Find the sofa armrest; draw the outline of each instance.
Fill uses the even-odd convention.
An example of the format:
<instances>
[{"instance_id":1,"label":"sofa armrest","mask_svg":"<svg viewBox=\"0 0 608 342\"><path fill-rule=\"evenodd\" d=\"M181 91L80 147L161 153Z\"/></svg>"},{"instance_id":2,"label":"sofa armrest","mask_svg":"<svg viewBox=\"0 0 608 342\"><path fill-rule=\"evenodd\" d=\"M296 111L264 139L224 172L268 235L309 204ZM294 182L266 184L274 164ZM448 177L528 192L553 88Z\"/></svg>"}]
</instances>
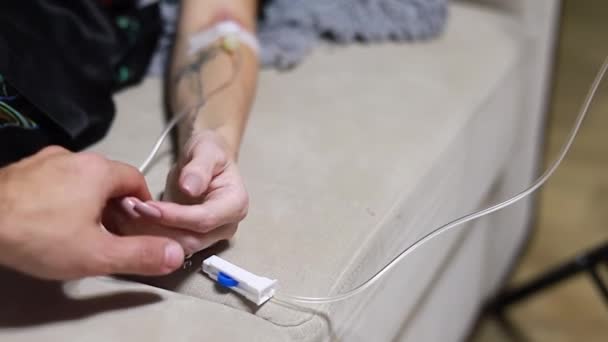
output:
<instances>
[{"instance_id":1,"label":"sofa armrest","mask_svg":"<svg viewBox=\"0 0 608 342\"><path fill-rule=\"evenodd\" d=\"M495 8L508 11L523 17L528 16L539 16L544 13L545 15L561 3L561 0L511 0L507 1L501 0L463 0L463 1L488 5Z\"/></svg>"},{"instance_id":2,"label":"sofa armrest","mask_svg":"<svg viewBox=\"0 0 608 342\"><path fill-rule=\"evenodd\" d=\"M466 2L488 6L510 13L521 21L521 26L528 38L526 59L528 63L529 77L527 87L529 100L527 110L529 114L535 114L546 111L547 104L549 96L550 80L552 73L556 42L558 35L561 0L466 0Z\"/></svg>"},{"instance_id":3,"label":"sofa armrest","mask_svg":"<svg viewBox=\"0 0 608 342\"><path fill-rule=\"evenodd\" d=\"M561 6L561 0L463 0L467 3L490 7L509 14L520 21L520 27L526 36L524 62L523 68L527 70L525 79L522 84L525 98L521 110L528 117L521 124L521 144L518 150L514 152L513 161L518 165L530 165L524 169L511 171L520 174L512 177L517 178L517 187L522 188L531 182L539 173L542 160L541 156L545 138L544 133L545 119L551 94L551 85L554 66L557 38L559 34L559 22ZM499 260L511 252L500 248L510 237L504 231L498 231L492 239L491 245L493 251L488 264L493 264L495 260ZM490 295L498 289L510 270L506 269L495 269L490 281ZM531 214L529 218L533 224L535 215ZM525 240L525 235L516 238Z\"/></svg>"},{"instance_id":4,"label":"sofa armrest","mask_svg":"<svg viewBox=\"0 0 608 342\"><path fill-rule=\"evenodd\" d=\"M550 85L555 57L555 48L559 30L559 22L561 6L561 0L466 0L470 2L493 7L499 10L508 11L521 20L521 26L528 37L527 48L528 52L526 58L528 62L529 77L527 87L528 98L526 111L530 114L535 115L546 112L550 93Z\"/></svg>"}]
</instances>

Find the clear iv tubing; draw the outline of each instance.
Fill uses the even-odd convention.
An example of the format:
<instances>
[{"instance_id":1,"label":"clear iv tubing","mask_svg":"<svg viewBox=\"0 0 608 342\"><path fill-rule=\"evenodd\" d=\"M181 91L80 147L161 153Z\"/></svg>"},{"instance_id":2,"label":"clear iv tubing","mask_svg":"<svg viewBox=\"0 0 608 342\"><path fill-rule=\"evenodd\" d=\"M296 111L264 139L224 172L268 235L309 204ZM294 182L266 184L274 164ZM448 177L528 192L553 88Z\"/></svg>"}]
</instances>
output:
<instances>
[{"instance_id":1,"label":"clear iv tubing","mask_svg":"<svg viewBox=\"0 0 608 342\"><path fill-rule=\"evenodd\" d=\"M608 58L607 56L592 85L582 106L572 129L556 160L550 166L531 186L512 197L504 201L486 208L461 217L446 224L432 231L405 249L369 279L350 291L337 295L325 297L308 297L283 294L275 296L275 299L279 301L310 304L323 304L336 302L345 300L359 294L373 285L377 282L407 256L426 243L437 236L462 225L465 223L490 214L507 207L521 200L539 189L553 174L560 165L567 154L576 137L581 125L587 114L597 91L605 75L608 68Z\"/></svg>"},{"instance_id":2,"label":"clear iv tubing","mask_svg":"<svg viewBox=\"0 0 608 342\"><path fill-rule=\"evenodd\" d=\"M173 117L166 125L164 130L159 136L145 160L138 168L141 173L146 174L150 166L164 142L169 134L176 126L180 122L191 114L199 111L216 94L230 86L235 80L240 70L242 57L241 56L240 50L237 50L233 52L228 52L232 62L232 73L229 79L218 87L210 92L207 96L207 98L202 98L193 106L173 116Z\"/></svg>"},{"instance_id":3,"label":"clear iv tubing","mask_svg":"<svg viewBox=\"0 0 608 342\"><path fill-rule=\"evenodd\" d=\"M608 58L606 58L591 87L577 117L574 125L556 160L550 166L531 186L505 201L461 217L435 229L405 249L369 279L348 292L328 297L315 297L295 296L286 294L276 295L275 299L280 301L309 304L320 304L331 303L346 300L366 290L377 282L407 256L435 237L463 224L505 208L519 201L533 193L546 183L560 165L570 149L587 114L597 91L608 69ZM166 138L179 122L191 113L199 110L217 93L231 85L235 80L240 68L240 54L233 58L233 73L229 80L209 93L206 99L202 99L194 106L174 116L168 123L139 169L142 173L146 173Z\"/></svg>"}]
</instances>

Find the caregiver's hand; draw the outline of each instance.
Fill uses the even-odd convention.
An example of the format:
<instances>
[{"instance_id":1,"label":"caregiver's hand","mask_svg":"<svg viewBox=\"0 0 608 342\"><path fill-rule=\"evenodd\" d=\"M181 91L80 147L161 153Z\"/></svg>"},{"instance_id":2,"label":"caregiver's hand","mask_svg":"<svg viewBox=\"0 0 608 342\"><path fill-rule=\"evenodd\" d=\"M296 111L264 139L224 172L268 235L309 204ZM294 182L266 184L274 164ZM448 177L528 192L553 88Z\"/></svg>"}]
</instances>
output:
<instances>
[{"instance_id":1,"label":"caregiver's hand","mask_svg":"<svg viewBox=\"0 0 608 342\"><path fill-rule=\"evenodd\" d=\"M60 147L49 147L31 157L0 170L0 265L11 268L36 277L59 280L73 279L88 276L119 273L124 274L158 275L170 273L183 263L184 252L179 244L167 238L146 236L118 237L105 230L101 223L102 217L111 216L120 211L111 199L127 196L148 200L150 196L143 177L136 169L121 163L112 161L93 153L72 153ZM108 221L110 230L112 224Z\"/></svg>"},{"instance_id":2,"label":"caregiver's hand","mask_svg":"<svg viewBox=\"0 0 608 342\"><path fill-rule=\"evenodd\" d=\"M235 233L239 223L246 216L248 208L248 195L230 149L221 136L210 129L192 135L180 159L168 175L163 201L148 201L144 203L134 198L128 199L132 201L135 212L155 227L148 227L161 235L168 236L181 243L188 255L209 247L219 241L231 238Z\"/></svg>"}]
</instances>

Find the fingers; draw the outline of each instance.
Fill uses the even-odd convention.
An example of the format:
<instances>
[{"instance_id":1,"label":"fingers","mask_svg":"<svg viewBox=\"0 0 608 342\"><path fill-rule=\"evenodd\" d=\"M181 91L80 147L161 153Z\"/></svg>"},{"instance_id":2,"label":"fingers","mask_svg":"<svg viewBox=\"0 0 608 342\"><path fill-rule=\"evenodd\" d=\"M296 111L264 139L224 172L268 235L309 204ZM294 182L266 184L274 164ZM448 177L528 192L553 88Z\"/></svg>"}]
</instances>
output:
<instances>
[{"instance_id":1,"label":"fingers","mask_svg":"<svg viewBox=\"0 0 608 342\"><path fill-rule=\"evenodd\" d=\"M234 223L223 226L213 230L208 233L196 234L188 233L190 234L178 237L176 241L180 242L185 251L186 255L193 254L208 248L223 240L228 240L234 236L238 228L238 224Z\"/></svg>"},{"instance_id":2,"label":"fingers","mask_svg":"<svg viewBox=\"0 0 608 342\"><path fill-rule=\"evenodd\" d=\"M206 143L204 137L199 139L200 142L193 143L190 152L191 158L181 170L179 181L179 185L183 192L192 197L199 197L206 191L212 178L219 173L225 168L227 161L225 153L216 143Z\"/></svg>"},{"instance_id":3,"label":"fingers","mask_svg":"<svg viewBox=\"0 0 608 342\"><path fill-rule=\"evenodd\" d=\"M135 209L142 215L150 217L142 210L144 206L156 208L160 213L160 218L157 220L164 225L191 230L202 233L206 233L220 226L241 221L246 216L248 208L248 199L246 193L240 194L233 194L226 196L212 198L199 205L182 205L174 203L153 201L141 204L136 204Z\"/></svg>"},{"instance_id":4,"label":"fingers","mask_svg":"<svg viewBox=\"0 0 608 342\"><path fill-rule=\"evenodd\" d=\"M133 219L128 212L126 213L121 201L117 199L108 202L102 213L101 220L102 225L108 230L116 234L120 234L120 228L124 226L129 224Z\"/></svg>"},{"instance_id":5,"label":"fingers","mask_svg":"<svg viewBox=\"0 0 608 342\"><path fill-rule=\"evenodd\" d=\"M120 162L110 161L106 177L108 184L107 188L105 190L109 198L114 198L128 196L133 196L141 199L145 201L152 198L148 188L143 174L135 168L129 165Z\"/></svg>"},{"instance_id":6,"label":"fingers","mask_svg":"<svg viewBox=\"0 0 608 342\"><path fill-rule=\"evenodd\" d=\"M28 164L35 163L41 160L46 160L50 159L54 157L58 157L62 156L69 155L71 152L62 147L54 145L46 147L41 150L37 153L20 161L24 164Z\"/></svg>"},{"instance_id":7,"label":"fingers","mask_svg":"<svg viewBox=\"0 0 608 342\"><path fill-rule=\"evenodd\" d=\"M238 229L238 223L232 223L215 229L210 232L205 234L205 240L203 240L203 244L201 244L201 248L195 252L197 252L207 248L215 244L220 241L224 240L228 240L232 238L236 233Z\"/></svg>"},{"instance_id":8,"label":"fingers","mask_svg":"<svg viewBox=\"0 0 608 342\"><path fill-rule=\"evenodd\" d=\"M218 242L222 240L227 240L233 237L237 230L238 224L235 223L223 226L213 230L208 233L198 233L180 229L165 227L154 227L149 231L154 235L167 237L179 243L184 250L185 255L193 254L210 247Z\"/></svg>"},{"instance_id":9,"label":"fingers","mask_svg":"<svg viewBox=\"0 0 608 342\"><path fill-rule=\"evenodd\" d=\"M134 210L138 215L142 215L147 217L149 218L156 219L158 220L162 218L162 213L158 208L151 205L147 203L142 202L138 200L135 200Z\"/></svg>"},{"instance_id":10,"label":"fingers","mask_svg":"<svg viewBox=\"0 0 608 342\"><path fill-rule=\"evenodd\" d=\"M38 156L43 157L48 157L54 155L58 155L63 154L70 153L68 150L60 146L55 145L51 145L51 146L46 147L41 150L37 153Z\"/></svg>"},{"instance_id":11,"label":"fingers","mask_svg":"<svg viewBox=\"0 0 608 342\"><path fill-rule=\"evenodd\" d=\"M130 218L135 219L140 217L140 216L135 209L134 209L138 200L137 198L133 197L125 197L119 201L118 206L121 207L124 212L128 214Z\"/></svg>"},{"instance_id":12,"label":"fingers","mask_svg":"<svg viewBox=\"0 0 608 342\"><path fill-rule=\"evenodd\" d=\"M119 274L156 275L162 275L170 273L180 267L183 263L185 255L183 249L180 244L168 238L148 236L142 236L120 237L99 231L99 235L96 239L98 248L93 250L96 254L92 263L93 269L95 274Z\"/></svg>"}]
</instances>

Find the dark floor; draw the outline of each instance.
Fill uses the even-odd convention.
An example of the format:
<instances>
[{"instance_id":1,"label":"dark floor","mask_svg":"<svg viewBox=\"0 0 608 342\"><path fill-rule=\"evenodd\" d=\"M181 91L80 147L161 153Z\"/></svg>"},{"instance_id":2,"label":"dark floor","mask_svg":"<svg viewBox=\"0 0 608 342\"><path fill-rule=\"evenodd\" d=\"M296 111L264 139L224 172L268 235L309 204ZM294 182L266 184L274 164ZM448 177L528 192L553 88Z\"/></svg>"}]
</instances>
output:
<instances>
[{"instance_id":1,"label":"dark floor","mask_svg":"<svg viewBox=\"0 0 608 342\"><path fill-rule=\"evenodd\" d=\"M608 240L608 79L596 99L594 108L584 125L571 153L549 184L542 192L539 223L533 241L513 279L513 283L521 282L584 249ZM571 127L577 111L594 76L602 61L608 54L608 0L565 0L564 5L556 79L548 138L547 161L552 160ZM589 279L584 276L580 276L511 309L507 316L524 337L519 339L510 336L491 318L484 320L473 341L478 342L515 341L608 341L608 306L601 300ZM608 266L604 275L608 281Z\"/></svg>"}]
</instances>

